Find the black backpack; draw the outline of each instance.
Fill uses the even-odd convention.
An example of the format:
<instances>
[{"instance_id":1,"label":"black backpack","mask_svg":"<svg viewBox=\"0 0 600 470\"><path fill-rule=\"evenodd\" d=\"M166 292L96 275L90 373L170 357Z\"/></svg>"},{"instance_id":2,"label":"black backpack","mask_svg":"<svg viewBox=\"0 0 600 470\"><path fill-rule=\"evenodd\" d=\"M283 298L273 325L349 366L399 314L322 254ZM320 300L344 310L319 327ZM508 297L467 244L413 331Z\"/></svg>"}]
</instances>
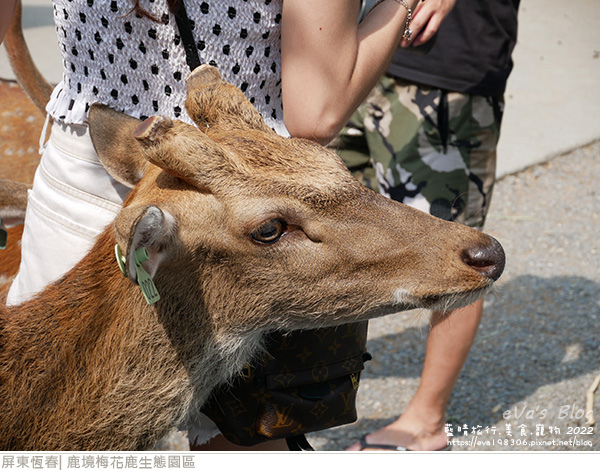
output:
<instances>
[{"instance_id":1,"label":"black backpack","mask_svg":"<svg viewBox=\"0 0 600 470\"><path fill-rule=\"evenodd\" d=\"M252 365L248 365L242 374L232 384L218 387L201 410L215 422L224 436L233 443L248 446L274 439L286 438L291 450L313 450L304 438L305 434L353 422L357 419L355 401L361 372L365 362L372 357L366 352L367 321L336 327L302 331L285 334L273 334L268 337L267 353Z\"/></svg>"}]
</instances>

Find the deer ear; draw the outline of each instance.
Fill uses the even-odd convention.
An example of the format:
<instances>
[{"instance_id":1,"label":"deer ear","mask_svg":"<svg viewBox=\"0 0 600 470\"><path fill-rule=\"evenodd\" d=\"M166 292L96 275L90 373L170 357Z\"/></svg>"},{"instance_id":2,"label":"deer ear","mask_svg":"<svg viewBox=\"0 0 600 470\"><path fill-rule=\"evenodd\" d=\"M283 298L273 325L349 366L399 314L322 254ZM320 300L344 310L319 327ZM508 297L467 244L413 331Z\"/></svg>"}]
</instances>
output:
<instances>
[{"instance_id":1,"label":"deer ear","mask_svg":"<svg viewBox=\"0 0 600 470\"><path fill-rule=\"evenodd\" d=\"M223 178L232 173L233 169L231 154L223 147L192 125L176 120L161 116L152 116L141 123L134 132L134 136L143 150L146 159L170 174L185 181L194 187L205 190L219 186Z\"/></svg>"},{"instance_id":2,"label":"deer ear","mask_svg":"<svg viewBox=\"0 0 600 470\"><path fill-rule=\"evenodd\" d=\"M240 90L236 87L224 81L216 68L203 64L192 71L186 80L187 94L186 109L200 130L205 132L212 127L227 129L255 129L270 133L275 133L264 122L260 114Z\"/></svg>"},{"instance_id":3,"label":"deer ear","mask_svg":"<svg viewBox=\"0 0 600 470\"><path fill-rule=\"evenodd\" d=\"M115 221L115 236L117 244L124 256L127 277L133 281L138 282L139 272L135 265L142 265L150 278L154 278L158 269L168 254L169 248L175 229L175 219L170 213L152 205L143 205L124 208L117 217ZM147 258L139 262L140 250L144 252Z\"/></svg>"},{"instance_id":4,"label":"deer ear","mask_svg":"<svg viewBox=\"0 0 600 470\"><path fill-rule=\"evenodd\" d=\"M105 105L96 103L91 106L89 114L89 128L92 142L100 160L108 172L114 179L128 187L133 187L138 183L145 173L149 164L144 156L140 145L133 135L141 121L125 114L114 110Z\"/></svg>"}]
</instances>

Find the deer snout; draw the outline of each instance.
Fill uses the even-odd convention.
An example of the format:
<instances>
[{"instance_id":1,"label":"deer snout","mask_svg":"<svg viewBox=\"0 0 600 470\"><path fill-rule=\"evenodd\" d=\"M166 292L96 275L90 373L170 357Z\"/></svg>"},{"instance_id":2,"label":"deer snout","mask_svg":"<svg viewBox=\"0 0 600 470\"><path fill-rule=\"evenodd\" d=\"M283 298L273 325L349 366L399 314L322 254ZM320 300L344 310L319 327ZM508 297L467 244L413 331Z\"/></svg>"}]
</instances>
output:
<instances>
[{"instance_id":1,"label":"deer snout","mask_svg":"<svg viewBox=\"0 0 600 470\"><path fill-rule=\"evenodd\" d=\"M496 281L503 272L505 264L505 253L503 248L499 242L492 237L488 237L491 243L465 249L462 255L463 262L475 270L487 277L491 280Z\"/></svg>"}]
</instances>

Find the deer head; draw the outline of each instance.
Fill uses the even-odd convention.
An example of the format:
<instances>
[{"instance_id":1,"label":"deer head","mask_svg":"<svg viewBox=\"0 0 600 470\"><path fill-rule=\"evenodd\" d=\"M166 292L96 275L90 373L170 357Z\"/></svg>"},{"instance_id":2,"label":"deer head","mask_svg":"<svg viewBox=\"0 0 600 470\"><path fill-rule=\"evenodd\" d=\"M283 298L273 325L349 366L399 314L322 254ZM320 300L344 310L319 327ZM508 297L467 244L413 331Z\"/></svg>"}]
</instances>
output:
<instances>
[{"instance_id":1,"label":"deer head","mask_svg":"<svg viewBox=\"0 0 600 470\"><path fill-rule=\"evenodd\" d=\"M363 319L416 307L451 308L471 302L484 293L501 274L505 258L501 247L494 239L473 229L440 220L371 192L354 179L336 154L308 140L281 137L265 125L258 113L238 89L222 80L217 69L201 65L187 79L188 93L186 108L198 127L156 115L142 122L97 104L90 111L90 131L96 150L107 169L118 180L135 188L115 222L115 236L126 257L129 278L136 280L134 254L141 246L147 249L150 258L144 264L162 296L187 298L186 302L204 306L219 323L233 325L239 329L312 328Z\"/></svg>"}]
</instances>

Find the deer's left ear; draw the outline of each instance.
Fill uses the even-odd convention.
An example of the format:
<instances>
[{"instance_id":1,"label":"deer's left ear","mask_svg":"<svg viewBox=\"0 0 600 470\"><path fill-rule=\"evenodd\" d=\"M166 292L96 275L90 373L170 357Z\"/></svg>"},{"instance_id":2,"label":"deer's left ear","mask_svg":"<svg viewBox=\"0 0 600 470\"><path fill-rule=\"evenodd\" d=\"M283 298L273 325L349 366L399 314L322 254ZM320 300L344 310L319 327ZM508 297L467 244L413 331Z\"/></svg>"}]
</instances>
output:
<instances>
[{"instance_id":1,"label":"deer's left ear","mask_svg":"<svg viewBox=\"0 0 600 470\"><path fill-rule=\"evenodd\" d=\"M180 121L161 116L152 116L140 124L135 131L134 135L142 149L147 160L172 175L185 181L196 188L208 190L227 186L222 180L237 171L230 152L225 148L191 125Z\"/></svg>"},{"instance_id":2,"label":"deer's left ear","mask_svg":"<svg viewBox=\"0 0 600 470\"><path fill-rule=\"evenodd\" d=\"M124 255L125 273L129 279L139 284L143 291L145 289L140 276L145 274L139 270L141 266L151 281L154 277L160 266L166 258L171 248L175 231L175 220L171 214L153 205L143 205L124 208L117 217L115 221L115 236L118 248Z\"/></svg>"},{"instance_id":3,"label":"deer's left ear","mask_svg":"<svg viewBox=\"0 0 600 470\"><path fill-rule=\"evenodd\" d=\"M186 80L187 98L185 105L189 115L194 121L200 130L205 132L211 128L220 128L224 130L255 129L271 134L275 132L264 123L260 114L245 96L240 89L224 81L219 71L215 68L204 63L192 71Z\"/></svg>"},{"instance_id":4,"label":"deer's left ear","mask_svg":"<svg viewBox=\"0 0 600 470\"><path fill-rule=\"evenodd\" d=\"M100 160L110 175L119 182L131 188L137 184L146 172L149 164L143 154L140 144L134 137L134 133L141 121L125 114L114 110L105 105L96 103L91 106L88 121L92 142Z\"/></svg>"}]
</instances>

